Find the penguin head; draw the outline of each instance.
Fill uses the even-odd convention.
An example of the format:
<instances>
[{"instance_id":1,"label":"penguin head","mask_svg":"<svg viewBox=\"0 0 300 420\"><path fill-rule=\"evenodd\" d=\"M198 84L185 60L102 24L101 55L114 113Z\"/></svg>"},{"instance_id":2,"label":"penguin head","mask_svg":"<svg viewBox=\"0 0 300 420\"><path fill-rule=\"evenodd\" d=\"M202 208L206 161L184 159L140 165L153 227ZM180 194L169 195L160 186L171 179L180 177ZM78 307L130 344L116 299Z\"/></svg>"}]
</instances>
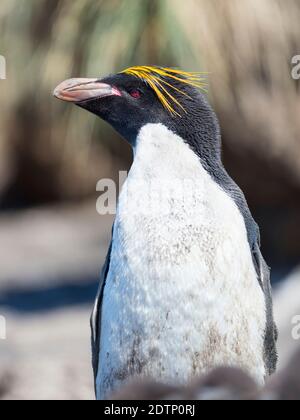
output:
<instances>
[{"instance_id":1,"label":"penguin head","mask_svg":"<svg viewBox=\"0 0 300 420\"><path fill-rule=\"evenodd\" d=\"M60 84L54 91L54 96L62 100L74 103L80 107L91 112L107 122L112 126L134 147L138 134L142 127L148 124L162 124L183 138L197 152L203 150L219 151L218 124L214 113L208 103L206 97L202 92L205 88L205 80L201 73L190 73L178 70L143 66L130 68L120 73L100 79L70 79ZM205 141L209 141L210 145L205 145Z\"/></svg>"}]
</instances>

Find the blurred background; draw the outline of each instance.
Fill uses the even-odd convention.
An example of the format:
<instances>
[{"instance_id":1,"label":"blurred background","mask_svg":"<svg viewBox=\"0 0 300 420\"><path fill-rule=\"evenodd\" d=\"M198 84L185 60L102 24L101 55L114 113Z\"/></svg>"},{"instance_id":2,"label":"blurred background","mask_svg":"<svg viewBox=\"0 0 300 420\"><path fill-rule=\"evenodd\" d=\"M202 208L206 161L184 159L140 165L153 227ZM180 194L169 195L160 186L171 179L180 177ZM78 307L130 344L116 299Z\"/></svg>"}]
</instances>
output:
<instances>
[{"instance_id":1,"label":"blurred background","mask_svg":"<svg viewBox=\"0 0 300 420\"><path fill-rule=\"evenodd\" d=\"M131 162L130 148L110 128L92 115L52 99L52 91L59 82L70 77L100 77L132 65L152 64L179 67L187 71L209 71L209 96L221 122L224 145L224 162L229 172L245 192L251 209L261 228L263 253L272 270L272 278L275 289L275 309L281 333L280 352L282 367L297 344L291 337L291 318L300 313L300 195L300 105L299 82L292 79L292 57L300 53L300 0L159 0L2 0L0 8L0 54L7 59L7 80L0 80L0 314L6 316L8 339L0 341L0 399L92 399L93 395L89 340L89 316L97 288L97 279L107 249L112 221L111 217L100 217L96 212L96 182L103 177L118 179L118 171L129 169Z\"/></svg>"}]
</instances>

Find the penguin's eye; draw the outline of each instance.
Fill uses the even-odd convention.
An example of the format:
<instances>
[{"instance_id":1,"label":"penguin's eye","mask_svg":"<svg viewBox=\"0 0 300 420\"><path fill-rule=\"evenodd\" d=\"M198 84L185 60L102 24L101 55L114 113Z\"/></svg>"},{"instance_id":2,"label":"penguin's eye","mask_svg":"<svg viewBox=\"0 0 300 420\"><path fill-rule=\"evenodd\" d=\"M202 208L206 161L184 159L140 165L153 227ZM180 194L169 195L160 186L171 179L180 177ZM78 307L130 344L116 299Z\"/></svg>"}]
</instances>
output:
<instances>
[{"instance_id":1,"label":"penguin's eye","mask_svg":"<svg viewBox=\"0 0 300 420\"><path fill-rule=\"evenodd\" d=\"M134 98L135 99L140 99L142 95L142 92L138 89L133 89L129 91L130 96Z\"/></svg>"}]
</instances>

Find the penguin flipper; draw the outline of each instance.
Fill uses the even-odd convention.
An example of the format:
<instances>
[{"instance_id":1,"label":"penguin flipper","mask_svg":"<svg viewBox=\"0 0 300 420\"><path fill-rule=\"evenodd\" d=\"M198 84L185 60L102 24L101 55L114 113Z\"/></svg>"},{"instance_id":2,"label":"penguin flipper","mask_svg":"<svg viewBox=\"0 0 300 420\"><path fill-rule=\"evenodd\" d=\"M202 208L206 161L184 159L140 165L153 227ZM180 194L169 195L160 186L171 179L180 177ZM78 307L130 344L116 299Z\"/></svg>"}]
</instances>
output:
<instances>
[{"instance_id":1,"label":"penguin flipper","mask_svg":"<svg viewBox=\"0 0 300 420\"><path fill-rule=\"evenodd\" d=\"M268 375L272 375L276 370L278 359L277 346L278 334L278 330L274 320L272 291L270 277L270 270L265 261L261 253L259 242L257 242L254 246L252 254L258 277L259 282L263 290L265 296L267 316L267 321L265 334L264 351L266 370Z\"/></svg>"},{"instance_id":2,"label":"penguin flipper","mask_svg":"<svg viewBox=\"0 0 300 420\"><path fill-rule=\"evenodd\" d=\"M111 242L102 271L100 277L99 287L94 307L91 318L91 329L92 359L92 363L94 376L95 390L98 371L99 359L100 344L101 330L101 315L103 296L107 275L109 270L111 254L112 244L112 240Z\"/></svg>"}]
</instances>

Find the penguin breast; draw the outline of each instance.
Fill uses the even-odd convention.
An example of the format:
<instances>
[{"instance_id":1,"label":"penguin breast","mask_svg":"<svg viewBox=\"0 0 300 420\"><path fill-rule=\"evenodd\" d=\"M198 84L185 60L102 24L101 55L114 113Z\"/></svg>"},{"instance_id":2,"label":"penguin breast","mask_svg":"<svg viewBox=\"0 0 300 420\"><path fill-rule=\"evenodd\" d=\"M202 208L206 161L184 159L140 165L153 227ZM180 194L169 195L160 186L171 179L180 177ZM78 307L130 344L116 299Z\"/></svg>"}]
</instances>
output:
<instances>
[{"instance_id":1,"label":"penguin breast","mask_svg":"<svg viewBox=\"0 0 300 420\"><path fill-rule=\"evenodd\" d=\"M182 139L160 124L149 124L142 129L137 140L134 162L128 178L121 193L113 235L111 259L103 300L100 359L97 385L100 396L116 388L129 378L136 376L148 377L168 383L178 382L185 385L195 376L206 372L216 366L225 365L241 367L252 374L258 382L263 383L265 375L263 353L266 312L264 296L259 284L253 263L244 220L235 203L204 169L199 158Z\"/></svg>"}]
</instances>

